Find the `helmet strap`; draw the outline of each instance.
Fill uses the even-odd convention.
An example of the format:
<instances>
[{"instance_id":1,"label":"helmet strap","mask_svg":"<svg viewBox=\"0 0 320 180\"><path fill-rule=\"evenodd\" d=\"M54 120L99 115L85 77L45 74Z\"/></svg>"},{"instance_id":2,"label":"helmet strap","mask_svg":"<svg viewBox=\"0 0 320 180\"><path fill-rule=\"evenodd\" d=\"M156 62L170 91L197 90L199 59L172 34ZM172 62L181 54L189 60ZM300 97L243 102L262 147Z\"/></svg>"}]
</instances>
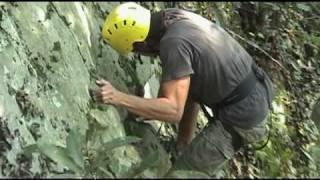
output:
<instances>
[{"instance_id":1,"label":"helmet strap","mask_svg":"<svg viewBox=\"0 0 320 180\"><path fill-rule=\"evenodd\" d=\"M165 31L165 28L163 22L163 17L164 13L163 11L159 11L159 12L152 13L151 16L150 29L147 37L146 40L147 43L150 48L155 48L158 46L161 39Z\"/></svg>"}]
</instances>

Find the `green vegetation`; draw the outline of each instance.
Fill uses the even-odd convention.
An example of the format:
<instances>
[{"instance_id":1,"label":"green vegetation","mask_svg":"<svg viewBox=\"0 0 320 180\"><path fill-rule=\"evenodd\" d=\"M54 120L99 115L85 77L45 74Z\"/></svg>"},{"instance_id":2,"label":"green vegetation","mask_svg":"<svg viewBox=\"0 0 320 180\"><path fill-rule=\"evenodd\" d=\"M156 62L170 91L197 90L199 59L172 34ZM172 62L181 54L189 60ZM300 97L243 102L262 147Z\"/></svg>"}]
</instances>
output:
<instances>
[{"instance_id":1,"label":"green vegetation","mask_svg":"<svg viewBox=\"0 0 320 180\"><path fill-rule=\"evenodd\" d=\"M297 3L295 2L275 3L265 2L248 2L238 3L222 2L218 3L211 2L197 3L200 14L204 15L220 24L243 45L254 58L256 62L264 68L271 77L276 86L276 96L273 104L272 123L268 123L271 134L271 139L267 146L263 150L241 153L240 152L230 164L230 177L320 177L319 163L316 152L319 150L319 133L314 123L310 118L312 106L318 97L320 89L320 61L319 59L320 35L318 30L320 26L319 20L320 16L319 8L320 3L314 2Z\"/></svg>"}]
</instances>

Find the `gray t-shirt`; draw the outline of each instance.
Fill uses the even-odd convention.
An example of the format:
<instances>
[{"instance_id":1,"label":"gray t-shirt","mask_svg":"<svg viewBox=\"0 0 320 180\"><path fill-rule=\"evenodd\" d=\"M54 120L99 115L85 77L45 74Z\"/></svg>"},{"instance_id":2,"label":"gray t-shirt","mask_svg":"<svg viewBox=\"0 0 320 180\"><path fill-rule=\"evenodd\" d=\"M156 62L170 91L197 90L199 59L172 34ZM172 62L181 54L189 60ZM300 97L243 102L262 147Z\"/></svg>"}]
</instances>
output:
<instances>
[{"instance_id":1,"label":"gray t-shirt","mask_svg":"<svg viewBox=\"0 0 320 180\"><path fill-rule=\"evenodd\" d=\"M191 79L190 89L189 93L194 100L205 105L210 106L219 102L231 93L250 72L253 61L251 57L241 45L230 36L227 32L217 25L197 14L179 9L165 9L164 22L166 31L160 42L160 57L162 68L162 81L166 81L178 78L183 76L190 75ZM231 122L245 127L249 124L255 124L256 121L262 121L263 117L250 117L252 120L240 116L245 109L239 111L239 107L233 110L229 108L222 110L220 119ZM265 116L267 112L259 112L251 114L254 116ZM258 101L256 104L249 105L260 105ZM234 110L236 114L232 113Z\"/></svg>"}]
</instances>

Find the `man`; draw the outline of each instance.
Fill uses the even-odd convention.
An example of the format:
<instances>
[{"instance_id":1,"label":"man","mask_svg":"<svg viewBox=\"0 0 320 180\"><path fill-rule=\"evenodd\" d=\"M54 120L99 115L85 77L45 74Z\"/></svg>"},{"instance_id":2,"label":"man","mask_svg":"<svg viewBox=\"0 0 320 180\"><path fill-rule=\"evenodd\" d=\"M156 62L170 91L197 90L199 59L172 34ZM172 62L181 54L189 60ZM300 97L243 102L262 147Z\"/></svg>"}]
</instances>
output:
<instances>
[{"instance_id":1,"label":"man","mask_svg":"<svg viewBox=\"0 0 320 180\"><path fill-rule=\"evenodd\" d=\"M248 53L229 35L221 27L194 13L178 9L166 9L152 14L146 9L135 3L123 3L114 9L107 18L103 27L102 34L107 43L121 54L127 54L131 52L151 56L158 55L161 61L162 73L159 97L152 99L146 99L118 91L108 82L104 80L98 80L97 84L101 87L96 94L97 98L106 103L123 107L136 114L146 118L171 123L179 123L179 129L176 146L180 155L173 166L173 170L183 169L201 171L211 175L227 160L231 158L244 144L259 141L265 134L265 120L269 111L270 104L272 97L272 88L271 81L263 71L257 67ZM193 139L199 105L210 107L214 113L214 119L208 115L209 121L208 125L197 137Z\"/></svg>"}]
</instances>

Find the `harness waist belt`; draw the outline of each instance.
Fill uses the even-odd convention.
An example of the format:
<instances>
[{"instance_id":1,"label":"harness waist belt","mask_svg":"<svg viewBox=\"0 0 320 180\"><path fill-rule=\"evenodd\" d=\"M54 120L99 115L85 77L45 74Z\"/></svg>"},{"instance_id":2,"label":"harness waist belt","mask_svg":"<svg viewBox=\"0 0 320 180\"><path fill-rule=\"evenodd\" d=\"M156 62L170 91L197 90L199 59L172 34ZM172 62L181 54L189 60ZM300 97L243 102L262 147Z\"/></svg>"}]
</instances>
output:
<instances>
[{"instance_id":1,"label":"harness waist belt","mask_svg":"<svg viewBox=\"0 0 320 180\"><path fill-rule=\"evenodd\" d=\"M229 95L225 98L219 103L214 106L216 108L221 108L228 105L236 103L247 97L254 88L257 82L257 78L263 78L263 75L259 73L257 68L258 68L254 62L252 66L251 70L252 69L245 79L232 91L230 95Z\"/></svg>"},{"instance_id":2,"label":"harness waist belt","mask_svg":"<svg viewBox=\"0 0 320 180\"><path fill-rule=\"evenodd\" d=\"M217 116L218 110L219 109L229 105L234 104L242 100L249 95L251 91L255 88L257 81L258 80L263 83L264 83L265 77L263 70L258 67L254 61L250 72L244 80L225 98L220 102L211 106L209 106L213 109L214 116ZM201 103L200 105L205 114L208 118L212 119L209 114L206 110L204 106L205 105Z\"/></svg>"}]
</instances>

